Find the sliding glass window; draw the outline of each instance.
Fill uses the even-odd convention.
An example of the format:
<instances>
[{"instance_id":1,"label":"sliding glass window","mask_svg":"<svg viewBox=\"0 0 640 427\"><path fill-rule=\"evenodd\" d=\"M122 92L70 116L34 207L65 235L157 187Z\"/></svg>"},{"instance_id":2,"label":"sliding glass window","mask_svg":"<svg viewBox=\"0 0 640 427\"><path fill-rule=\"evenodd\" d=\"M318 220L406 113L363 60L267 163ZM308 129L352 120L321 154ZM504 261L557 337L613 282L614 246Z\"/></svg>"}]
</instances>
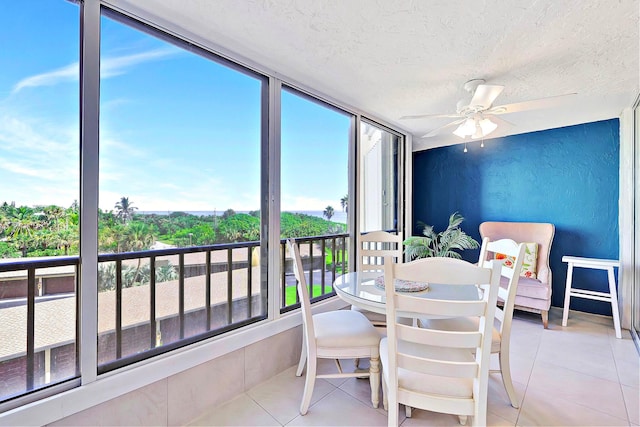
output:
<instances>
[{"instance_id":1,"label":"sliding glass window","mask_svg":"<svg viewBox=\"0 0 640 427\"><path fill-rule=\"evenodd\" d=\"M359 159L360 169L359 184L359 214L360 232L367 232L380 230L402 233L401 217L402 195L401 179L402 147L402 136L374 123L363 121L361 123Z\"/></svg>"},{"instance_id":2,"label":"sliding glass window","mask_svg":"<svg viewBox=\"0 0 640 427\"><path fill-rule=\"evenodd\" d=\"M267 267L260 257L262 126L262 105L267 83L264 78L185 43L111 12L102 18L101 31L99 232L98 357L101 372L266 318L266 296L261 283L260 266Z\"/></svg>"},{"instance_id":3,"label":"sliding glass window","mask_svg":"<svg viewBox=\"0 0 640 427\"><path fill-rule=\"evenodd\" d=\"M337 275L346 272L348 264L348 221L349 147L354 139L354 116L290 88L285 88L282 92L281 105L281 238L295 238L299 244L304 268L307 275L311 300L333 295L333 281ZM282 245L282 272L283 300L281 305L284 310L297 306L296 289L289 256Z\"/></svg>"},{"instance_id":4,"label":"sliding glass window","mask_svg":"<svg viewBox=\"0 0 640 427\"><path fill-rule=\"evenodd\" d=\"M78 218L79 180L79 8L77 4L59 0L22 2L0 1L0 403L30 392L57 384L78 376L77 315L77 276L79 237Z\"/></svg>"}]
</instances>

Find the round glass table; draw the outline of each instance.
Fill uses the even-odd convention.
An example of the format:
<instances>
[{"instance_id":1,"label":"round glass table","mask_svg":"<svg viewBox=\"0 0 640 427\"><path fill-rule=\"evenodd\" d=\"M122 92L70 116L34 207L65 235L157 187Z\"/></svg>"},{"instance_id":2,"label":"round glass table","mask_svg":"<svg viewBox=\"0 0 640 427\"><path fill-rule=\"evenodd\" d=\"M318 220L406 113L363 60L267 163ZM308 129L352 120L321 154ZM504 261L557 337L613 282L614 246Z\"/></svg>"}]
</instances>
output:
<instances>
[{"instance_id":1,"label":"round glass table","mask_svg":"<svg viewBox=\"0 0 640 427\"><path fill-rule=\"evenodd\" d=\"M345 274L337 277L333 284L336 293L340 298L354 306L381 314L386 314L385 301L386 300L384 288L375 285L377 279L384 275L381 270L380 272L354 272ZM449 300L475 300L479 299L478 288L473 285L452 286L443 284L429 283L426 290L415 292L407 292L408 295L423 298ZM409 313L405 313L408 315L402 317L412 317Z\"/></svg>"}]
</instances>

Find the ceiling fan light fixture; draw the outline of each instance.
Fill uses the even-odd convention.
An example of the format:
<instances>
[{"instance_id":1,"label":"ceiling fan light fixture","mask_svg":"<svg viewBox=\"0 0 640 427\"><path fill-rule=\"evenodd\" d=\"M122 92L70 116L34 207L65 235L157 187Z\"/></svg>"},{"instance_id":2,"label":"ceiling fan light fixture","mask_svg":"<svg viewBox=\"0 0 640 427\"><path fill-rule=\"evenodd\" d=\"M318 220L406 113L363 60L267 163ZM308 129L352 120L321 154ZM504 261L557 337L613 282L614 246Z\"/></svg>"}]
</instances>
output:
<instances>
[{"instance_id":1,"label":"ceiling fan light fixture","mask_svg":"<svg viewBox=\"0 0 640 427\"><path fill-rule=\"evenodd\" d=\"M497 124L493 122L489 119L485 118L479 121L479 126L482 130L483 136L485 136L491 133L496 130L497 126Z\"/></svg>"},{"instance_id":2,"label":"ceiling fan light fixture","mask_svg":"<svg viewBox=\"0 0 640 427\"><path fill-rule=\"evenodd\" d=\"M473 135L476 131L476 125L474 120L470 118L467 118L460 126L459 124L458 128L452 133L462 138L464 138L467 136Z\"/></svg>"},{"instance_id":3,"label":"ceiling fan light fixture","mask_svg":"<svg viewBox=\"0 0 640 427\"><path fill-rule=\"evenodd\" d=\"M474 133L471 136L472 139L478 139L483 138L484 135L481 126L476 121L476 129Z\"/></svg>"}]
</instances>

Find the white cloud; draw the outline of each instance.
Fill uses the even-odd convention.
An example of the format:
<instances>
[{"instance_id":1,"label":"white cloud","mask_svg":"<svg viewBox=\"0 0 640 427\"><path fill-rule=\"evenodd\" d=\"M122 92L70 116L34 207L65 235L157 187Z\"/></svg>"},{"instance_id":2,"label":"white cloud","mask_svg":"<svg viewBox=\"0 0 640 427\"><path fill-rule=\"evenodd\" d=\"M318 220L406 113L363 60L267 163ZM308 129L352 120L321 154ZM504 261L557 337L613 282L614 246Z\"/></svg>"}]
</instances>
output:
<instances>
[{"instance_id":1,"label":"white cloud","mask_svg":"<svg viewBox=\"0 0 640 427\"><path fill-rule=\"evenodd\" d=\"M27 206L53 204L64 206L70 205L78 197L79 181L79 152L77 128L64 123L18 117L4 111L0 117L0 201L14 201L19 204Z\"/></svg>"},{"instance_id":2,"label":"white cloud","mask_svg":"<svg viewBox=\"0 0 640 427\"><path fill-rule=\"evenodd\" d=\"M133 145L127 143L115 138L108 136L100 137L100 145L101 151L107 151L113 153L118 153L118 157L129 157L144 158L149 154L145 151Z\"/></svg>"},{"instance_id":3,"label":"white cloud","mask_svg":"<svg viewBox=\"0 0 640 427\"><path fill-rule=\"evenodd\" d=\"M4 169L8 171L8 172L35 177L41 176L43 171L39 168L32 168L21 165L7 161L6 159L0 158L0 169Z\"/></svg>"},{"instance_id":4,"label":"white cloud","mask_svg":"<svg viewBox=\"0 0 640 427\"><path fill-rule=\"evenodd\" d=\"M13 88L12 93L16 93L22 89L28 87L51 86L61 82L77 81L79 73L79 62L74 62L74 63L58 69L48 72L25 78L18 82Z\"/></svg>"},{"instance_id":5,"label":"white cloud","mask_svg":"<svg viewBox=\"0 0 640 427\"><path fill-rule=\"evenodd\" d=\"M141 53L103 59L101 65L101 78L107 78L123 74L130 67L143 63L163 59L181 52L180 49L173 47L167 47Z\"/></svg>"},{"instance_id":6,"label":"white cloud","mask_svg":"<svg viewBox=\"0 0 640 427\"><path fill-rule=\"evenodd\" d=\"M130 68L139 64L151 61L160 60L176 54L180 52L179 48L171 47L167 47L140 53L109 58L103 58L101 61L101 78L107 78L123 74ZM50 71L25 78L21 80L13 87L12 92L14 94L27 87L53 86L59 83L78 81L79 75L79 64L77 61L63 67Z\"/></svg>"},{"instance_id":7,"label":"white cloud","mask_svg":"<svg viewBox=\"0 0 640 427\"><path fill-rule=\"evenodd\" d=\"M33 122L17 117L11 116L7 114L0 117L0 142L2 142L2 149L19 153L26 154L30 152L42 153L53 156L62 153L66 155L71 154L69 151L73 148L77 153L77 145L73 147L68 143L61 143L53 138L77 141L78 137L69 133L68 129L63 129L55 124L52 126L43 122Z\"/></svg>"}]
</instances>

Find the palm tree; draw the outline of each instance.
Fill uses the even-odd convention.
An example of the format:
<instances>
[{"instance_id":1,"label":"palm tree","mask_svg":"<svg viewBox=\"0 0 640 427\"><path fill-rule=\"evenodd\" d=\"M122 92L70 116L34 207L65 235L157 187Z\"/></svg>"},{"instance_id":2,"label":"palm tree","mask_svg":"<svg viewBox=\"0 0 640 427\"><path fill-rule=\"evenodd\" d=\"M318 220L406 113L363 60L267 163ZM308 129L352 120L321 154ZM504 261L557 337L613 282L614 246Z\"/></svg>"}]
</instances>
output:
<instances>
[{"instance_id":1,"label":"palm tree","mask_svg":"<svg viewBox=\"0 0 640 427\"><path fill-rule=\"evenodd\" d=\"M156 268L156 281L157 283L169 281L178 279L178 274L174 266L170 264L166 265L162 265Z\"/></svg>"},{"instance_id":2,"label":"palm tree","mask_svg":"<svg viewBox=\"0 0 640 427\"><path fill-rule=\"evenodd\" d=\"M323 217L324 215L329 221L334 214L334 208L330 205L326 207L323 213Z\"/></svg>"},{"instance_id":3,"label":"palm tree","mask_svg":"<svg viewBox=\"0 0 640 427\"><path fill-rule=\"evenodd\" d=\"M116 285L116 273L115 262L104 262L98 264L98 292L102 292L115 289Z\"/></svg>"},{"instance_id":4,"label":"palm tree","mask_svg":"<svg viewBox=\"0 0 640 427\"><path fill-rule=\"evenodd\" d=\"M222 231L223 236L224 236L227 241L232 243L234 242L238 242L239 240L242 236L242 231L238 228L236 224L227 224L223 230Z\"/></svg>"},{"instance_id":5,"label":"palm tree","mask_svg":"<svg viewBox=\"0 0 640 427\"><path fill-rule=\"evenodd\" d=\"M22 257L26 257L28 248L33 246L33 236L36 231L41 228L41 224L33 215L33 210L24 206L23 206L11 211L8 221L8 226L5 225L7 234L22 253Z\"/></svg>"},{"instance_id":6,"label":"palm tree","mask_svg":"<svg viewBox=\"0 0 640 427\"><path fill-rule=\"evenodd\" d=\"M105 252L121 252L121 246L124 241L124 226L121 224L115 224L112 226L106 226L101 223L98 230L99 250Z\"/></svg>"},{"instance_id":7,"label":"palm tree","mask_svg":"<svg viewBox=\"0 0 640 427\"><path fill-rule=\"evenodd\" d=\"M55 205L50 205L44 208L45 219L50 222L50 225L54 227L54 231L60 231L60 220L65 217L66 213L63 208Z\"/></svg>"},{"instance_id":8,"label":"palm tree","mask_svg":"<svg viewBox=\"0 0 640 427\"><path fill-rule=\"evenodd\" d=\"M126 251L141 251L149 248L155 241L155 231L153 227L150 227L143 223L139 222L132 222L125 231L124 237L125 241L124 246ZM141 262L141 258L137 258L137 264L135 270L130 277L131 282L143 281L141 277L139 277Z\"/></svg>"},{"instance_id":9,"label":"palm tree","mask_svg":"<svg viewBox=\"0 0 640 427\"><path fill-rule=\"evenodd\" d=\"M8 230L10 226L10 222L9 218L4 212L0 211L0 236Z\"/></svg>"},{"instance_id":10,"label":"palm tree","mask_svg":"<svg viewBox=\"0 0 640 427\"><path fill-rule=\"evenodd\" d=\"M133 203L129 201L128 197L122 197L120 201L115 204L115 208L117 212L116 217L120 219L124 223L128 222L129 220L133 218L133 215L137 207L133 206Z\"/></svg>"},{"instance_id":11,"label":"palm tree","mask_svg":"<svg viewBox=\"0 0 640 427\"><path fill-rule=\"evenodd\" d=\"M65 228L54 233L54 238L56 239L57 245L63 249L65 255L69 255L69 248L78 244L78 236L77 229L70 228Z\"/></svg>"},{"instance_id":12,"label":"palm tree","mask_svg":"<svg viewBox=\"0 0 640 427\"><path fill-rule=\"evenodd\" d=\"M124 230L123 245L125 251L141 251L149 248L154 243L155 237L155 231L153 227L150 227L143 223L134 221Z\"/></svg>"},{"instance_id":13,"label":"palm tree","mask_svg":"<svg viewBox=\"0 0 640 427\"><path fill-rule=\"evenodd\" d=\"M348 194L346 195L340 199L341 206L344 212L348 212Z\"/></svg>"}]
</instances>

